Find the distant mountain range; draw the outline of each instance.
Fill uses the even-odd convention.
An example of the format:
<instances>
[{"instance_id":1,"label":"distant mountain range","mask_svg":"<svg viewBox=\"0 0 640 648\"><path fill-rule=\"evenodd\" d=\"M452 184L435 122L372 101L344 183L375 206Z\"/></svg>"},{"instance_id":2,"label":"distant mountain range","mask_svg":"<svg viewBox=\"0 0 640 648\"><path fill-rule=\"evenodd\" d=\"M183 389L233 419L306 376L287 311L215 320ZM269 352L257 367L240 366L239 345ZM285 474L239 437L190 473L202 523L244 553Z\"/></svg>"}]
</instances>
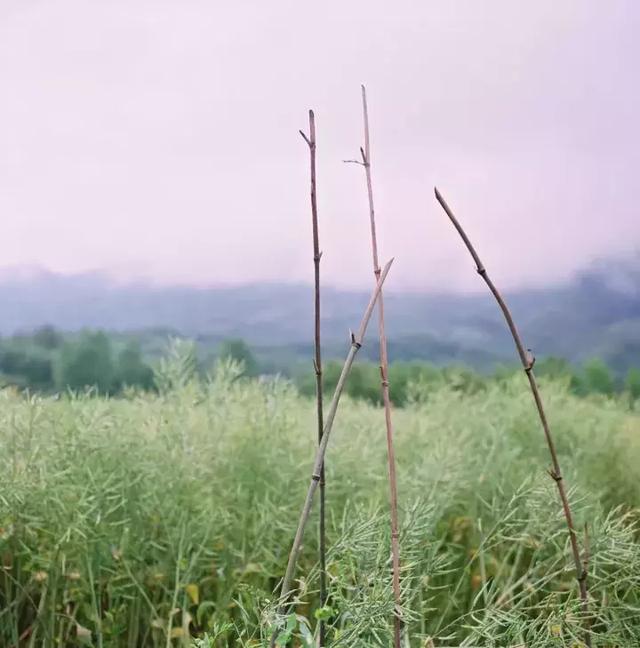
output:
<instances>
[{"instance_id":1,"label":"distant mountain range","mask_svg":"<svg viewBox=\"0 0 640 648\"><path fill-rule=\"evenodd\" d=\"M311 357L312 291L308 285L260 284L235 287L198 288L185 286L157 287L141 283L121 284L98 272L64 276L32 268L0 270L0 335L29 331L47 323L68 332L90 327L122 332L154 330L158 334L175 333L214 343L228 337L241 337L258 349L274 349L298 358ZM539 356L558 355L576 363L597 355L621 371L632 365L640 366L640 256L628 259L602 261L580 272L571 282L542 289L523 289L506 295L527 345ZM480 368L515 359L512 344L493 298L486 292L468 295L389 292L386 297L390 354L396 359L424 359L439 363L461 362ZM342 355L349 328L356 327L369 296L368 292L327 289L323 292L323 333L329 355ZM375 345L366 345L363 354L375 358Z\"/></svg>"}]
</instances>

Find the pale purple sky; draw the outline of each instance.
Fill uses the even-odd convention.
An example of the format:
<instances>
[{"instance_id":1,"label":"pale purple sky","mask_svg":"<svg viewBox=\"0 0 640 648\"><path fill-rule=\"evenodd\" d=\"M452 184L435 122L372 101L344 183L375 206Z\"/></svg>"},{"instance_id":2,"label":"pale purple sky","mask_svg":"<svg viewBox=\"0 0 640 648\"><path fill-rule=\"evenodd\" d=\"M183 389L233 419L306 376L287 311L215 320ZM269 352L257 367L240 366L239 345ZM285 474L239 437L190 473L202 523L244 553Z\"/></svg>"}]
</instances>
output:
<instances>
[{"instance_id":1,"label":"pale purple sky","mask_svg":"<svg viewBox=\"0 0 640 648\"><path fill-rule=\"evenodd\" d=\"M442 1L386 2L366 0L348 2L157 0L0 0L0 266L33 264L64 273L103 268L119 277L208 284L265 280L308 281L312 278L307 148L296 131L307 126L307 108L316 109L318 129L320 228L323 278L332 285L363 286L371 282L366 197L362 169L341 161L356 156L361 143L360 82L368 86L372 133L372 156L382 258L397 257L389 282L397 289L465 289L479 287L469 260L433 197L432 186L437 184L468 229L496 280L510 286L561 280L596 257L628 253L640 248L640 71L640 3L635 0Z\"/></svg>"}]
</instances>

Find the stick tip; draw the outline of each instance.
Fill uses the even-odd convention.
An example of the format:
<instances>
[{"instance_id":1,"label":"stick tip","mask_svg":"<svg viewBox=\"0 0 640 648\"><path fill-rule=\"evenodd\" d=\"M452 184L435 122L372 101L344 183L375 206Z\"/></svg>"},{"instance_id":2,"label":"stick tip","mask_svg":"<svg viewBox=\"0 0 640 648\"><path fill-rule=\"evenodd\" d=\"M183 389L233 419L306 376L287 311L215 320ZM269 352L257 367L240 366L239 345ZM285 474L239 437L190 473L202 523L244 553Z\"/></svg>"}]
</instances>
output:
<instances>
[{"instance_id":1,"label":"stick tip","mask_svg":"<svg viewBox=\"0 0 640 648\"><path fill-rule=\"evenodd\" d=\"M395 257L393 257L388 260L383 269L383 275L386 275L394 261Z\"/></svg>"}]
</instances>

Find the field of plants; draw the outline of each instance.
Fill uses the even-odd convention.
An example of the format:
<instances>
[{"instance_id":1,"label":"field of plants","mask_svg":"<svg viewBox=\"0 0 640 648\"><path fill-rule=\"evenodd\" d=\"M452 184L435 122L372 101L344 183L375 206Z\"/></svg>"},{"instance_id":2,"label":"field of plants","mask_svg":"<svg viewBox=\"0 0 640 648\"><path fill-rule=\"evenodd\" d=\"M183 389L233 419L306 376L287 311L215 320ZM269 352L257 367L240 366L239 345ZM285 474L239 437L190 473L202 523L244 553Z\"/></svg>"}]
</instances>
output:
<instances>
[{"instance_id":1,"label":"field of plants","mask_svg":"<svg viewBox=\"0 0 640 648\"><path fill-rule=\"evenodd\" d=\"M267 646L273 625L277 595L308 480L316 444L314 403L284 380L243 380L234 364L219 365L207 382L194 378L188 355L177 353L158 370L159 394L129 392L112 400L94 395L32 397L9 390L0 392L0 646ZM513 376L475 393L460 393L452 383L430 391L415 387L409 404L395 413L401 531L403 619L407 646L581 646L582 619L565 524L553 481L548 477L546 448L524 376ZM342 401L327 459L327 500L329 605L318 609L317 512L314 508L296 573L295 606L279 636L279 645L310 646L319 618L326 619L331 646L389 646L393 629L386 450L382 409L347 397ZM587 528L591 627L594 646L637 646L640 641L640 547L637 524L640 495L640 419L623 400L574 397L564 382L541 382L580 533Z\"/></svg>"}]
</instances>

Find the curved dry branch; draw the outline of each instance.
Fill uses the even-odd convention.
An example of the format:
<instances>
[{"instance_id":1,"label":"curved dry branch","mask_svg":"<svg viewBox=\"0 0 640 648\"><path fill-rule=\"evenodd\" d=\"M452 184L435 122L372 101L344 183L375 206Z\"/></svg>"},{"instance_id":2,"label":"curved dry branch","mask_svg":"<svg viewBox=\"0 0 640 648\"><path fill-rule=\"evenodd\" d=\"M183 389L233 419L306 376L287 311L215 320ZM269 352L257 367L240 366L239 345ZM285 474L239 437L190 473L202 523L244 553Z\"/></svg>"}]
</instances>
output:
<instances>
[{"instance_id":1,"label":"curved dry branch","mask_svg":"<svg viewBox=\"0 0 640 648\"><path fill-rule=\"evenodd\" d=\"M525 348L507 304L489 276L471 241L439 191L435 188L435 196L460 236L476 265L477 272L483 279L496 300L502 312L513 339L524 370L527 376L537 410L543 429L551 460L552 468L548 472L557 486L569 534L570 542L576 573L584 617L585 637L585 645L591 647L591 638L588 605L587 572L587 559L582 563L571 510L562 475L554 442L544 408L541 396L533 370L535 358L530 350Z\"/></svg>"}]
</instances>

